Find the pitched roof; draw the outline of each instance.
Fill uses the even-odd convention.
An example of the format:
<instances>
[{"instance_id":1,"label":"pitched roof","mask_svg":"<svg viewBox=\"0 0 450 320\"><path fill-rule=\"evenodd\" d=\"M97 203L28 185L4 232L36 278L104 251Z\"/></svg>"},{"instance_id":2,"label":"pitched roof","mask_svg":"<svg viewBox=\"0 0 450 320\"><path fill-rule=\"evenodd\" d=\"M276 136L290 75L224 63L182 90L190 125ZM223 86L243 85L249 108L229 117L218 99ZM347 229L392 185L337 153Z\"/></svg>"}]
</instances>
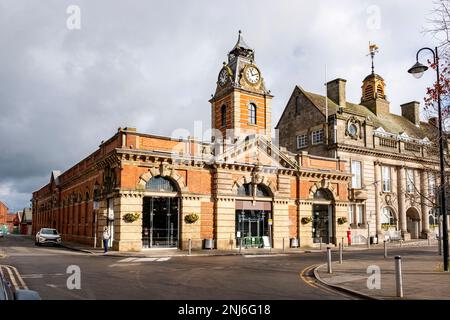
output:
<instances>
[{"instance_id":1,"label":"pitched roof","mask_svg":"<svg viewBox=\"0 0 450 320\"><path fill-rule=\"evenodd\" d=\"M404 132L410 137L420 139L432 136L436 129L434 126L426 122L421 121L419 127L405 118L399 115L391 113L384 113L382 112L377 115L373 113L370 109L362 105L346 102L346 106L342 111L351 113L365 117L374 124L375 128L382 127L387 132L396 134L400 134ZM325 96L305 91L300 86L299 88L324 115L325 113ZM327 98L328 102L328 115L335 114L339 109L338 105L329 98Z\"/></svg>"}]
</instances>

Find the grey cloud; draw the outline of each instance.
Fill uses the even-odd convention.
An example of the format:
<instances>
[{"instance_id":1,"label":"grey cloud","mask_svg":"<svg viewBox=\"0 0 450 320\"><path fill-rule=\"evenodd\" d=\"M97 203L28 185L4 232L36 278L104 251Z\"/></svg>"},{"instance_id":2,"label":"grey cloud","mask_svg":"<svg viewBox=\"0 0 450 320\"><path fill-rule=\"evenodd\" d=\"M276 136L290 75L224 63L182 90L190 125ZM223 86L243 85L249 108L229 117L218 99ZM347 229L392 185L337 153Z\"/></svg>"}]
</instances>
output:
<instances>
[{"instance_id":1,"label":"grey cloud","mask_svg":"<svg viewBox=\"0 0 450 320\"><path fill-rule=\"evenodd\" d=\"M202 120L205 131L209 127L210 107L207 101L214 90L216 78L227 53L235 43L238 29L242 29L247 43L256 50L256 63L260 66L267 85L275 96L273 118L276 123L295 84L300 84L307 90L323 92L324 64L328 64L328 78L342 77L347 79L349 101L359 102L361 80L369 71L369 61L366 55L368 40L377 42L382 50L376 60L378 72L385 77L393 110L398 111L399 104L409 100L422 100L425 86L432 80L414 81L404 71L416 49L430 41L419 32L424 22L424 13L431 8L431 0L410 5L407 1L377 1L381 11L382 22L380 30L368 30L366 8L373 3L358 1L237 1L216 2L208 1L64 1L50 0L46 2L5 0L0 3L0 40L3 44L0 53L0 137L0 198L16 208L27 206L32 192L47 182L53 169L65 170L97 148L101 140L108 139L120 126L136 126L140 132L169 135L178 127L192 131L194 120ZM81 7L81 30L70 31L66 27L66 7L73 4Z\"/></svg>"}]
</instances>

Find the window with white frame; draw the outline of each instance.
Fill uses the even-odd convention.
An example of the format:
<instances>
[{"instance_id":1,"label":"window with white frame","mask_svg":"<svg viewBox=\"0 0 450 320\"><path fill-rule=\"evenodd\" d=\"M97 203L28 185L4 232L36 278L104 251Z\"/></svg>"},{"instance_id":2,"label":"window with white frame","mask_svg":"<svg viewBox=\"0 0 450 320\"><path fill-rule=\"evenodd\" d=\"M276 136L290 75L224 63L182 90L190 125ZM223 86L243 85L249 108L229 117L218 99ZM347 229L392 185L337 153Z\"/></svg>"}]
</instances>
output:
<instances>
[{"instance_id":1,"label":"window with white frame","mask_svg":"<svg viewBox=\"0 0 450 320\"><path fill-rule=\"evenodd\" d=\"M435 193L436 182L435 178L436 180L435 174L433 172L429 172L428 174L428 178L429 194L432 195Z\"/></svg>"},{"instance_id":2,"label":"window with white frame","mask_svg":"<svg viewBox=\"0 0 450 320\"><path fill-rule=\"evenodd\" d=\"M412 169L406 169L406 192L409 193L413 193L414 191L414 170Z\"/></svg>"},{"instance_id":3,"label":"window with white frame","mask_svg":"<svg viewBox=\"0 0 450 320\"><path fill-rule=\"evenodd\" d=\"M382 186L383 192L391 192L391 172L390 167L386 166L383 166L382 169Z\"/></svg>"},{"instance_id":4,"label":"window with white frame","mask_svg":"<svg viewBox=\"0 0 450 320\"><path fill-rule=\"evenodd\" d=\"M302 134L297 136L297 149L303 148L307 146L308 146L308 135L306 134Z\"/></svg>"},{"instance_id":5,"label":"window with white frame","mask_svg":"<svg viewBox=\"0 0 450 320\"><path fill-rule=\"evenodd\" d=\"M324 131L323 129L319 129L312 132L312 144L314 145L318 144L323 143L324 139Z\"/></svg>"},{"instance_id":6,"label":"window with white frame","mask_svg":"<svg viewBox=\"0 0 450 320\"><path fill-rule=\"evenodd\" d=\"M348 219L350 224L355 224L356 222L355 216L354 205L349 205L349 219Z\"/></svg>"},{"instance_id":7,"label":"window with white frame","mask_svg":"<svg viewBox=\"0 0 450 320\"><path fill-rule=\"evenodd\" d=\"M357 204L359 205L356 205L357 216L357 220L359 224L363 224L365 222L364 215L364 206L361 204Z\"/></svg>"},{"instance_id":8,"label":"window with white frame","mask_svg":"<svg viewBox=\"0 0 450 320\"><path fill-rule=\"evenodd\" d=\"M361 189L362 185L362 179L361 170L362 166L361 165L361 161L352 160L351 164L352 182L352 188L359 189Z\"/></svg>"},{"instance_id":9,"label":"window with white frame","mask_svg":"<svg viewBox=\"0 0 450 320\"><path fill-rule=\"evenodd\" d=\"M389 207L385 207L382 209L381 220L380 218L381 222L383 228L387 229L393 226L396 226L396 220L394 215L392 211Z\"/></svg>"}]
</instances>

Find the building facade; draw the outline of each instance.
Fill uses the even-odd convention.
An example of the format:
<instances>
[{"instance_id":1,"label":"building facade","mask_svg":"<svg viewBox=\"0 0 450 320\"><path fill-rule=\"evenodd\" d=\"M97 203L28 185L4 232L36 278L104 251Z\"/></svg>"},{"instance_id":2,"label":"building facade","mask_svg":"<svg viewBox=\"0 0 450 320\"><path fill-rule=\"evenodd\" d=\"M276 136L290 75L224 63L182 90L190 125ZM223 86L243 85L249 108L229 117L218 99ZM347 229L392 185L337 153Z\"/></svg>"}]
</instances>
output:
<instances>
[{"instance_id":1,"label":"building facade","mask_svg":"<svg viewBox=\"0 0 450 320\"><path fill-rule=\"evenodd\" d=\"M281 248L290 245L290 238L299 241L300 246L314 246L321 242L335 244L345 235L347 228L348 184L351 178L346 161L305 154L296 154L277 147L271 140L271 96L265 85L260 69L255 63L254 51L247 45L240 34L238 40L219 73L215 93L211 99L212 142L204 142L193 139L176 139L140 133L133 128L120 128L115 135L100 145L99 149L65 172L53 171L49 183L32 194L33 233L43 227L55 227L61 232L63 239L101 246L101 232L106 226L111 232L110 246L117 250L124 251L164 247L186 249L191 242L192 248L199 248L213 244L216 249L234 250L240 245L247 247L268 247Z\"/></svg>"},{"instance_id":2,"label":"building facade","mask_svg":"<svg viewBox=\"0 0 450 320\"><path fill-rule=\"evenodd\" d=\"M8 231L7 222L8 211L9 211L8 207L4 203L0 201L0 230L6 232Z\"/></svg>"},{"instance_id":3,"label":"building facade","mask_svg":"<svg viewBox=\"0 0 450 320\"><path fill-rule=\"evenodd\" d=\"M353 177L349 187L349 207L348 218L355 241L365 242L369 236L380 240L401 237L406 240L413 238L428 238L436 232L437 223L435 193L439 178L439 163L435 144L437 133L435 118L426 123L420 120L420 103L415 101L401 105L401 115L393 114L390 109L390 104L385 93L386 84L383 78L375 73L372 68L372 72L363 80L361 100L359 104L350 103L346 99L346 79L337 79L327 83L327 97L306 91L301 86L296 86L278 123L280 145L295 153L313 154L347 161Z\"/></svg>"}]
</instances>

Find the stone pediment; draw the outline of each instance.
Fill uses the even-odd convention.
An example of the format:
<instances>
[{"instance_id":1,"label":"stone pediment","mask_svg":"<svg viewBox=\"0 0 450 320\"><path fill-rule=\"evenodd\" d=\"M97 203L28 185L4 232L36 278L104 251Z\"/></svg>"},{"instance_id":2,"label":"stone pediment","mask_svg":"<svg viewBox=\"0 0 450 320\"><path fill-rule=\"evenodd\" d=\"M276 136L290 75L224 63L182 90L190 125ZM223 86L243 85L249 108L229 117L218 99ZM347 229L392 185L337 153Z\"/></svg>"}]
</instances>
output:
<instances>
[{"instance_id":1,"label":"stone pediment","mask_svg":"<svg viewBox=\"0 0 450 320\"><path fill-rule=\"evenodd\" d=\"M224 162L229 164L258 165L266 167L290 169L298 169L298 165L295 159L291 157L286 153L282 151L263 137L257 137L245 140L244 140L228 147L223 153L216 156L216 162Z\"/></svg>"}]
</instances>

